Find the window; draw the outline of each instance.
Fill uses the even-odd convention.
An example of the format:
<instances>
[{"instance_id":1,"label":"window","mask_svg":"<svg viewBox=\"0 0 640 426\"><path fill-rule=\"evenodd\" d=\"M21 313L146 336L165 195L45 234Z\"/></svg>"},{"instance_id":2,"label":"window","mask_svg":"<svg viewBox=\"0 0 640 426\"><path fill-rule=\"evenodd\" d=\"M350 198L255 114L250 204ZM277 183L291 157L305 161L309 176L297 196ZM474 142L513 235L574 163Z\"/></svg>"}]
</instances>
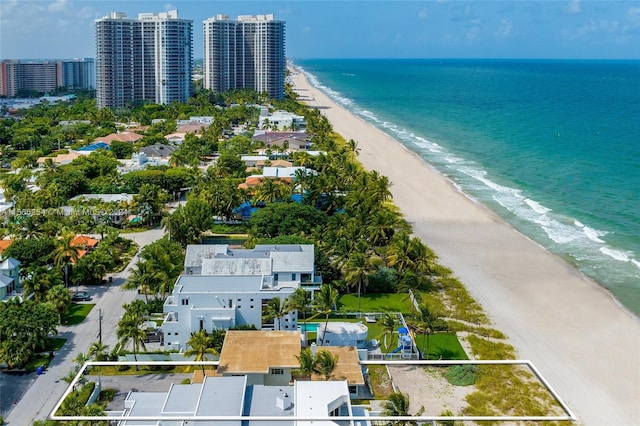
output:
<instances>
[{"instance_id":1,"label":"window","mask_svg":"<svg viewBox=\"0 0 640 426\"><path fill-rule=\"evenodd\" d=\"M189 299L181 299L181 304L184 305L189 305Z\"/></svg>"},{"instance_id":2,"label":"window","mask_svg":"<svg viewBox=\"0 0 640 426\"><path fill-rule=\"evenodd\" d=\"M280 368L271 368L270 370L270 374L275 375L283 375L284 373L284 369Z\"/></svg>"},{"instance_id":3,"label":"window","mask_svg":"<svg viewBox=\"0 0 640 426\"><path fill-rule=\"evenodd\" d=\"M273 276L273 280L276 281L278 281L278 273L275 273Z\"/></svg>"},{"instance_id":4,"label":"window","mask_svg":"<svg viewBox=\"0 0 640 426\"><path fill-rule=\"evenodd\" d=\"M294 281L296 280L296 274L294 273L292 274L291 275L291 280Z\"/></svg>"},{"instance_id":5,"label":"window","mask_svg":"<svg viewBox=\"0 0 640 426\"><path fill-rule=\"evenodd\" d=\"M356 386L348 386L349 392L351 394L355 394L357 393L357 389Z\"/></svg>"},{"instance_id":6,"label":"window","mask_svg":"<svg viewBox=\"0 0 640 426\"><path fill-rule=\"evenodd\" d=\"M250 309L254 309L254 306L252 305L250 305Z\"/></svg>"},{"instance_id":7,"label":"window","mask_svg":"<svg viewBox=\"0 0 640 426\"><path fill-rule=\"evenodd\" d=\"M250 302L253 302L255 300L252 298L251 297Z\"/></svg>"}]
</instances>

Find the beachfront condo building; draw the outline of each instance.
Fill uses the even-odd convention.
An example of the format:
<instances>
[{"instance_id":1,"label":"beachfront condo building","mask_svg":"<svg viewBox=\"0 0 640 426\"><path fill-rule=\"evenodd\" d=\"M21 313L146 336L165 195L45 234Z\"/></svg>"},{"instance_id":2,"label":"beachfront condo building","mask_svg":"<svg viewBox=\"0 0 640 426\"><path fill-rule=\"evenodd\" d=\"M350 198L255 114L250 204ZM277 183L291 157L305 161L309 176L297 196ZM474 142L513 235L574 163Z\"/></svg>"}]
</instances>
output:
<instances>
[{"instance_id":1,"label":"beachfront condo building","mask_svg":"<svg viewBox=\"0 0 640 426\"><path fill-rule=\"evenodd\" d=\"M246 88L268 93L273 98L280 99L284 97L284 79L286 63L285 54L285 22L276 20L273 14L266 15L243 15L232 21L227 15L217 15L204 21L204 88L219 92L239 88Z\"/></svg>"},{"instance_id":2,"label":"beachfront condo building","mask_svg":"<svg viewBox=\"0 0 640 426\"><path fill-rule=\"evenodd\" d=\"M125 14L120 12L112 12L108 15L95 21L96 39L96 96L98 108L117 107L144 102L168 104L174 101L186 102L191 94L192 45L193 41L192 20L179 19L177 10L158 13L140 13L136 19L127 18Z\"/></svg>"},{"instance_id":3,"label":"beachfront condo building","mask_svg":"<svg viewBox=\"0 0 640 426\"><path fill-rule=\"evenodd\" d=\"M13 97L23 95L29 95L29 92L50 93L61 87L72 89L95 89L95 66L93 58L81 58L83 59L21 60L13 59L0 61L0 96Z\"/></svg>"}]
</instances>

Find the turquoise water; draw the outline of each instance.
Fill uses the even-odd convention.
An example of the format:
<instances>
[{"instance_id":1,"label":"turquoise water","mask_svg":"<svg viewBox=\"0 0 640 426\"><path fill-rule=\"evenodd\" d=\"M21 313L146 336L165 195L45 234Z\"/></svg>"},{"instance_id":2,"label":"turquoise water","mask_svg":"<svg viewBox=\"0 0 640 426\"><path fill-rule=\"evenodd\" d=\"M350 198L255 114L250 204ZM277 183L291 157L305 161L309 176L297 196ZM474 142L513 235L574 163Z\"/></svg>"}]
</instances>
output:
<instances>
[{"instance_id":1,"label":"turquoise water","mask_svg":"<svg viewBox=\"0 0 640 426\"><path fill-rule=\"evenodd\" d=\"M298 326L301 332L317 332L317 328L319 324L320 323L307 322L306 324L304 323L299 323Z\"/></svg>"},{"instance_id":2,"label":"turquoise water","mask_svg":"<svg viewBox=\"0 0 640 426\"><path fill-rule=\"evenodd\" d=\"M640 61L533 61L479 60L373 60L306 60L297 62L310 77L310 81L339 103L410 148L451 179L460 190L489 207L517 229L553 253L565 259L606 288L630 311L640 315Z\"/></svg>"}]
</instances>

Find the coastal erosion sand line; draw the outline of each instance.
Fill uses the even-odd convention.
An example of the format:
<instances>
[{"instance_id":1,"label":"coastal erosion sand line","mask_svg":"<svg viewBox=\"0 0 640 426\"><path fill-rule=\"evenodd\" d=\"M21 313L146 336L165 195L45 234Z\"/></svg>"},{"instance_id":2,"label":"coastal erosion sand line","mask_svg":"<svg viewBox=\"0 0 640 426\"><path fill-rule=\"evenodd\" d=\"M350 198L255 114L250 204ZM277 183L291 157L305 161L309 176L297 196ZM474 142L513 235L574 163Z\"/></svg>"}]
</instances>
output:
<instances>
[{"instance_id":1,"label":"coastal erosion sand line","mask_svg":"<svg viewBox=\"0 0 640 426\"><path fill-rule=\"evenodd\" d=\"M437 253L442 264L452 269L482 306L498 329L507 335L523 359L530 359L555 388L585 425L640 425L640 323L621 308L606 290L582 274L562 259L549 253L538 244L517 231L484 206L466 196L452 182L412 151L385 133L338 105L322 92L309 84L303 73L293 72L294 87L307 91L305 103L311 107L322 107L321 111L344 138L357 140L360 151L359 161L368 169L375 170L391 179L394 202L413 226L413 232Z\"/></svg>"}]
</instances>

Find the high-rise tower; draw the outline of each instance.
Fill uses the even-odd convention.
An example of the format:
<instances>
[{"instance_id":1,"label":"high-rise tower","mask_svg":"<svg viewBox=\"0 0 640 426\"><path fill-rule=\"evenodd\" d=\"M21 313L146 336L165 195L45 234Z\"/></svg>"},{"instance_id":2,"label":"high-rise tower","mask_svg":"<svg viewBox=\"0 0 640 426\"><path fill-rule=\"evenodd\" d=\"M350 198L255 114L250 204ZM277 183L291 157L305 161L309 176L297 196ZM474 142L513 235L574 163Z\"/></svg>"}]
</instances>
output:
<instances>
[{"instance_id":1,"label":"high-rise tower","mask_svg":"<svg viewBox=\"0 0 640 426\"><path fill-rule=\"evenodd\" d=\"M177 10L155 14L151 13L140 13L136 19L128 19L124 13L115 12L96 20L96 96L98 108L109 107L120 107L130 103L145 101L164 104L174 101L186 102L191 92L192 37L192 20L179 19Z\"/></svg>"},{"instance_id":2,"label":"high-rise tower","mask_svg":"<svg viewBox=\"0 0 640 426\"><path fill-rule=\"evenodd\" d=\"M267 15L249 15L239 16L234 22L226 15L217 15L204 21L204 88L219 92L237 88L248 88L267 93L278 100L284 96L284 77L286 64L285 49L285 22L275 20L273 14Z\"/></svg>"}]
</instances>

